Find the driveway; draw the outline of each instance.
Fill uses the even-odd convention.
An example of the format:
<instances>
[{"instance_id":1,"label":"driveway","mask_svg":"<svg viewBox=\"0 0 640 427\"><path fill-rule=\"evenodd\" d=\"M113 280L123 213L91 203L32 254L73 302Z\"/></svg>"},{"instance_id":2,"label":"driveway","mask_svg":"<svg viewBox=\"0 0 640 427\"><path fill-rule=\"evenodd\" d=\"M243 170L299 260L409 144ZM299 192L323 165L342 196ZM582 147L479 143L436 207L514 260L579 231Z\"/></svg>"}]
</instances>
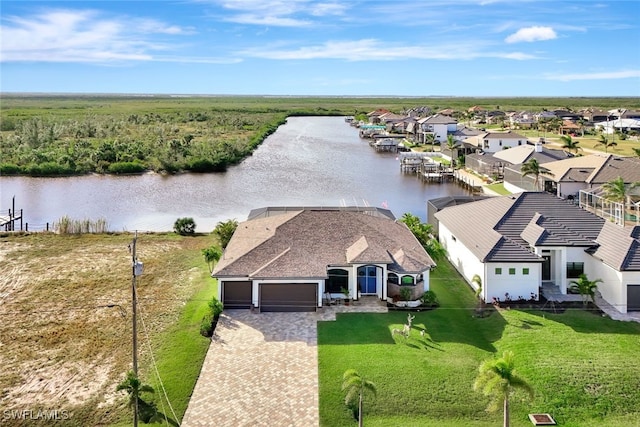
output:
<instances>
[{"instance_id":1,"label":"driveway","mask_svg":"<svg viewBox=\"0 0 640 427\"><path fill-rule=\"evenodd\" d=\"M185 427L234 426L298 426L311 427L319 425L318 402L317 324L318 318L317 313L252 313L248 310L225 310L221 316L188 407L181 425Z\"/></svg>"}]
</instances>

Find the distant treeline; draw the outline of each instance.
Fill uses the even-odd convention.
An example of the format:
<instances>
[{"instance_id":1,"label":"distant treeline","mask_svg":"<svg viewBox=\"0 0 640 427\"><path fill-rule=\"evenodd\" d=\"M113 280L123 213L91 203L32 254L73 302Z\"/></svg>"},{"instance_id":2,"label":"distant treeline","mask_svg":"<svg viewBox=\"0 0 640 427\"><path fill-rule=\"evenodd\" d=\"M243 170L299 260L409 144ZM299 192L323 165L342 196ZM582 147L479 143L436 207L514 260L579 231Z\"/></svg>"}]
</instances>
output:
<instances>
[{"instance_id":1,"label":"distant treeline","mask_svg":"<svg viewBox=\"0 0 640 427\"><path fill-rule=\"evenodd\" d=\"M249 155L290 116L345 115L359 115L382 107L398 113L417 106L428 105L435 111L444 108L465 109L474 105L499 109L568 108L576 109L591 106L602 108L640 108L640 101L636 98L404 98L288 97L180 97L156 96L143 97L121 96L33 96L3 95L0 111L0 175L56 176L95 173L128 174L149 171L172 173L183 171L200 172L224 171L229 165L236 164Z\"/></svg>"},{"instance_id":2,"label":"distant treeline","mask_svg":"<svg viewBox=\"0 0 640 427\"><path fill-rule=\"evenodd\" d=\"M45 115L23 119L11 118L2 120L2 136L0 142L0 175L58 176L92 173L127 174L149 171L174 173L182 171L201 172L214 172L223 171L230 165L237 163L253 152L260 143L286 121L286 113L252 113L240 112L214 113L206 112L174 113L129 114L125 116L111 115L86 115L75 118L60 118L53 115Z\"/></svg>"}]
</instances>

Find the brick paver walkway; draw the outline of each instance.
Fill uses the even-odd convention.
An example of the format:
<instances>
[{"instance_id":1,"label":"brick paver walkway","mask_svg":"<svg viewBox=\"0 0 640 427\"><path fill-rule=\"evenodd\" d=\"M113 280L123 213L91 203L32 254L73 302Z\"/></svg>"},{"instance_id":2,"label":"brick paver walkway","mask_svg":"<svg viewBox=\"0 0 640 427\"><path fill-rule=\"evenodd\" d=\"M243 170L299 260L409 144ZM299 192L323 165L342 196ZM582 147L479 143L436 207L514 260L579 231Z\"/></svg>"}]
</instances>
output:
<instances>
[{"instance_id":1,"label":"brick paver walkway","mask_svg":"<svg viewBox=\"0 0 640 427\"><path fill-rule=\"evenodd\" d=\"M199 378L182 423L182 427L289 426L313 427L319 425L318 402L317 331L318 313L253 313L248 310L225 310L219 321Z\"/></svg>"},{"instance_id":2,"label":"brick paver walkway","mask_svg":"<svg viewBox=\"0 0 640 427\"><path fill-rule=\"evenodd\" d=\"M365 297L349 306L342 305L323 308L314 313L253 313L249 310L225 310L221 316L188 407L181 425L185 427L232 427L255 426L284 427L317 427L319 423L317 337L317 321L335 321L336 313L351 312L387 312L386 304L382 303L375 297Z\"/></svg>"}]
</instances>

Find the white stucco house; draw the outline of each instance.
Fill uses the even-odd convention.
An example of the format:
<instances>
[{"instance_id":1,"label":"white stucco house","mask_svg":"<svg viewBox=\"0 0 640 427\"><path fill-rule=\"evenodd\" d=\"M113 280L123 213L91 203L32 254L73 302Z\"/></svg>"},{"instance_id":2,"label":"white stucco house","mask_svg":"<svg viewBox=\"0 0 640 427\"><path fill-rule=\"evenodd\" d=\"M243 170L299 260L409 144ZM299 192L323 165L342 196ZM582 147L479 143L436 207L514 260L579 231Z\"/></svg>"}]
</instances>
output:
<instances>
[{"instance_id":1,"label":"white stucco house","mask_svg":"<svg viewBox=\"0 0 640 427\"><path fill-rule=\"evenodd\" d=\"M583 209L571 202L543 192L525 192L516 195L491 198L446 208L437 213L439 239L448 252L448 258L470 285L476 288L471 279L477 274L482 280L482 297L484 301L539 298L543 282L554 285L565 294L571 282L584 272L591 280L599 278L604 281L597 286L604 299L621 312L640 311L640 226L617 226Z\"/></svg>"},{"instance_id":2,"label":"white stucco house","mask_svg":"<svg viewBox=\"0 0 640 427\"><path fill-rule=\"evenodd\" d=\"M418 128L418 137L421 142L426 143L426 134L433 134L436 141L441 143L446 142L448 134L452 134L456 132L458 124L457 125L457 120L449 116L440 114L435 114L435 115L419 119L417 120Z\"/></svg>"},{"instance_id":3,"label":"white stucco house","mask_svg":"<svg viewBox=\"0 0 640 427\"><path fill-rule=\"evenodd\" d=\"M503 150L503 149L515 147L527 144L527 137L511 131L505 132L485 132L473 137L467 138L464 142L467 147L473 147L484 152L493 153Z\"/></svg>"}]
</instances>

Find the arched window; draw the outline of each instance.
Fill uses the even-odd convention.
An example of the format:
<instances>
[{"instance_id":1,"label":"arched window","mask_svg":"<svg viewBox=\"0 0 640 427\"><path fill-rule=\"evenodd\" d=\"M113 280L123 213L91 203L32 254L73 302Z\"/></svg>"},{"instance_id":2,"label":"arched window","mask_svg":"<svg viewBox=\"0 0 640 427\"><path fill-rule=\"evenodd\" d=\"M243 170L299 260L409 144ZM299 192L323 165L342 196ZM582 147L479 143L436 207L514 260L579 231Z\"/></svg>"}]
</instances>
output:
<instances>
[{"instance_id":1,"label":"arched window","mask_svg":"<svg viewBox=\"0 0 640 427\"><path fill-rule=\"evenodd\" d=\"M415 285L415 281L413 276L407 275L401 277L401 285L404 286L411 286Z\"/></svg>"},{"instance_id":2,"label":"arched window","mask_svg":"<svg viewBox=\"0 0 640 427\"><path fill-rule=\"evenodd\" d=\"M390 273L392 272L388 273L388 283L396 284L397 286L399 283L399 276L395 273Z\"/></svg>"}]
</instances>

